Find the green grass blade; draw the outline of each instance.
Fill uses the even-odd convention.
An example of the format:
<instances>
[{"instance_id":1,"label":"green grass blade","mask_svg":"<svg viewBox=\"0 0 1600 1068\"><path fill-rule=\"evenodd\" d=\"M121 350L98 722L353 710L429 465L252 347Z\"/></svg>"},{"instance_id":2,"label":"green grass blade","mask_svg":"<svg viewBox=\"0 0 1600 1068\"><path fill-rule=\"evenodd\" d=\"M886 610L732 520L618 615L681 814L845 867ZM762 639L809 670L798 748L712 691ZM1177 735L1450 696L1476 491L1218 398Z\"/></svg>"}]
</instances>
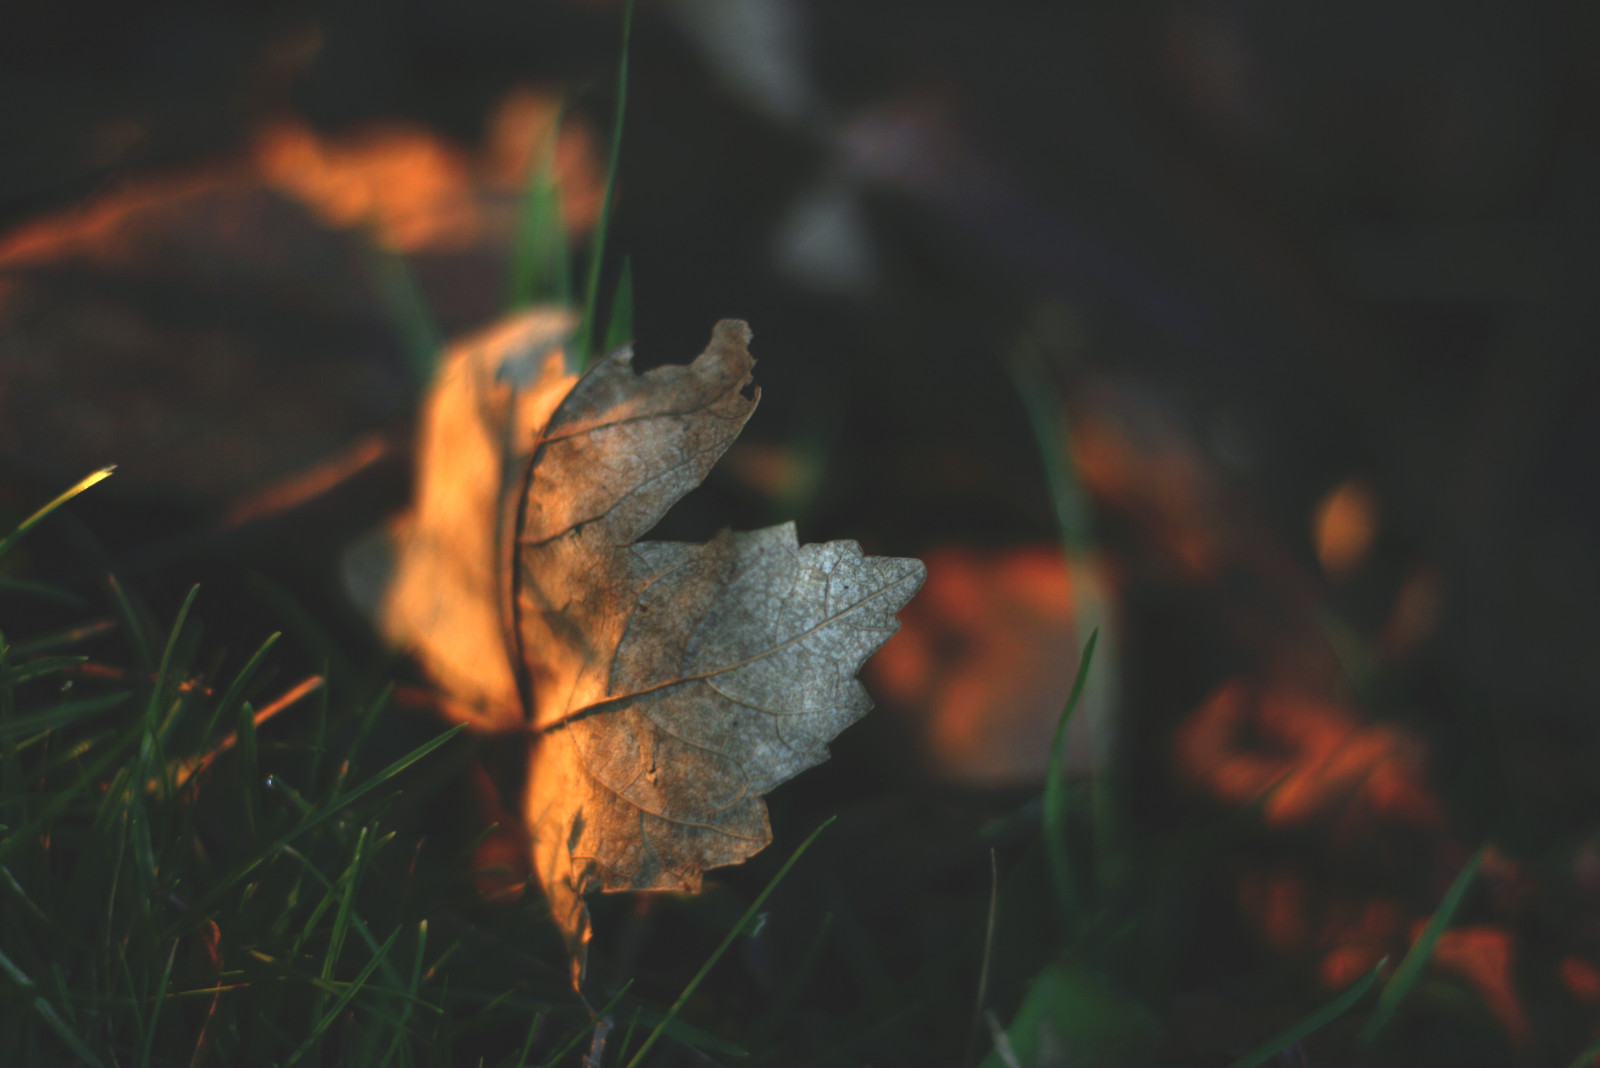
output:
<instances>
[{"instance_id":1,"label":"green grass blade","mask_svg":"<svg viewBox=\"0 0 1600 1068\"><path fill-rule=\"evenodd\" d=\"M757 1035L763 1037L770 1035L784 1017L791 1013L815 977L824 955L829 946L834 922L834 913L830 911L825 913L817 930L810 940L804 953L782 991L764 1014L756 1029Z\"/></svg>"},{"instance_id":2,"label":"green grass blade","mask_svg":"<svg viewBox=\"0 0 1600 1068\"><path fill-rule=\"evenodd\" d=\"M13 827L5 838L0 838L0 862L3 862L42 831L46 824L60 815L75 801L90 794L99 778L114 764L120 763L139 734L131 728L124 731L120 740L106 749L93 764L80 770L77 782L70 790L63 790L46 802L42 812L34 817L25 827ZM112 790L107 791L107 802L115 798L117 783L112 783Z\"/></svg>"},{"instance_id":3,"label":"green grass blade","mask_svg":"<svg viewBox=\"0 0 1600 1068\"><path fill-rule=\"evenodd\" d=\"M130 995L126 1000L133 1010L132 1014L135 1031L135 1046L142 1050L146 1045L146 1024L140 1011L142 1000L138 995L138 987L127 960L128 944L119 941L114 949L119 973L124 986Z\"/></svg>"},{"instance_id":4,"label":"green grass blade","mask_svg":"<svg viewBox=\"0 0 1600 1068\"><path fill-rule=\"evenodd\" d=\"M1069 572L1072 576L1071 605L1074 621L1079 628L1113 623L1110 602L1101 590L1094 561L1093 509L1072 452L1063 401L1032 339L1018 345L1008 366L1029 420L1044 470ZM1109 778L1099 762L1103 756L1094 721L1090 719L1090 780L1097 905L1117 898L1120 880L1126 876L1127 852L1118 842L1116 803ZM1115 626L1108 626L1102 655L1103 669L1095 682L1094 702L1108 701L1119 674Z\"/></svg>"},{"instance_id":5,"label":"green grass blade","mask_svg":"<svg viewBox=\"0 0 1600 1068\"><path fill-rule=\"evenodd\" d=\"M747 909L669 1008L664 1018L653 1028L638 1051L627 1064L627 1068L636 1068L652 1048L668 1025L677 1015L720 958L752 920L766 900L814 841L838 817L829 817L800 844Z\"/></svg>"},{"instance_id":6,"label":"green grass blade","mask_svg":"<svg viewBox=\"0 0 1600 1068\"><path fill-rule=\"evenodd\" d=\"M57 1013L48 1000L41 996L34 999L33 1006L47 1024L81 1061L95 1068L104 1068L104 1064Z\"/></svg>"},{"instance_id":7,"label":"green grass blade","mask_svg":"<svg viewBox=\"0 0 1600 1068\"><path fill-rule=\"evenodd\" d=\"M35 526L64 504L110 476L115 469L115 465L110 465L88 475L26 518L8 534L0 539L0 556L4 556L11 548Z\"/></svg>"},{"instance_id":8,"label":"green grass blade","mask_svg":"<svg viewBox=\"0 0 1600 1068\"><path fill-rule=\"evenodd\" d=\"M13 653L20 656L29 656L59 648L74 646L117 629L115 621L106 619L77 625L25 642L18 643L12 647Z\"/></svg>"},{"instance_id":9,"label":"green grass blade","mask_svg":"<svg viewBox=\"0 0 1600 1068\"><path fill-rule=\"evenodd\" d=\"M602 352L609 353L634 339L633 286L631 264L631 257L625 255L607 319L607 327L605 343Z\"/></svg>"},{"instance_id":10,"label":"green grass blade","mask_svg":"<svg viewBox=\"0 0 1600 1068\"><path fill-rule=\"evenodd\" d=\"M151 766L155 763L152 736L146 731L140 742L131 775L124 780L120 801L128 816L129 841L134 861L134 873L138 881L136 903L144 920L149 920L149 905L157 882L159 869L149 811L146 801L145 785L149 780Z\"/></svg>"},{"instance_id":11,"label":"green grass blade","mask_svg":"<svg viewBox=\"0 0 1600 1068\"><path fill-rule=\"evenodd\" d=\"M607 177L600 214L597 222L589 261L582 316L573 344L573 356L580 371L586 369L593 355L592 349L598 311L598 296L609 222L613 207L627 93L634 0L625 0L623 15L623 31Z\"/></svg>"},{"instance_id":12,"label":"green grass blade","mask_svg":"<svg viewBox=\"0 0 1600 1068\"><path fill-rule=\"evenodd\" d=\"M336 886L302 854L292 847L285 846L282 853L294 860L301 866L303 873L311 875L324 890L324 898L317 907L298 940L292 946L290 956L296 956L318 920L324 915ZM350 925L362 939L371 952L376 952L380 944L358 913L351 912ZM387 963L384 967L384 979L398 989L402 985L400 973ZM394 838L394 832L379 839L367 856L368 861L380 849Z\"/></svg>"},{"instance_id":13,"label":"green grass blade","mask_svg":"<svg viewBox=\"0 0 1600 1068\"><path fill-rule=\"evenodd\" d=\"M296 597L285 588L259 572L246 575L246 590L274 613L284 624L284 632L317 660L325 662L321 675L328 680L327 688L331 690L348 681L362 678L365 674L341 647L332 632L303 606Z\"/></svg>"},{"instance_id":14,"label":"green grass blade","mask_svg":"<svg viewBox=\"0 0 1600 1068\"><path fill-rule=\"evenodd\" d=\"M1258 1068L1313 1033L1321 1029L1346 1012L1360 1000L1375 982L1387 961L1386 957L1364 976L1355 982L1337 997L1298 1024L1276 1035L1233 1063L1229 1068Z\"/></svg>"},{"instance_id":15,"label":"green grass blade","mask_svg":"<svg viewBox=\"0 0 1600 1068\"><path fill-rule=\"evenodd\" d=\"M35 987L34 981L13 962L4 952L0 949L0 968L12 982L25 989L31 989Z\"/></svg>"},{"instance_id":16,"label":"green grass blade","mask_svg":"<svg viewBox=\"0 0 1600 1068\"><path fill-rule=\"evenodd\" d=\"M1452 882L1438 908L1430 918L1420 935L1402 959L1394 974L1385 986L1371 1017L1361 1031L1361 1041L1371 1043L1418 980L1439 938L1446 929L1472 883L1487 849L1485 845L1476 852Z\"/></svg>"},{"instance_id":17,"label":"green grass blade","mask_svg":"<svg viewBox=\"0 0 1600 1068\"><path fill-rule=\"evenodd\" d=\"M29 805L25 790L19 750L12 734L0 734L0 819L9 829L27 821ZM16 717L15 684L10 677L12 673L10 666L11 650L0 633L0 726L10 722Z\"/></svg>"},{"instance_id":18,"label":"green grass blade","mask_svg":"<svg viewBox=\"0 0 1600 1068\"><path fill-rule=\"evenodd\" d=\"M1065 741L1068 724L1086 685L1099 635L1098 628L1090 634L1081 655L1077 673L1053 737L1043 798L1041 819L1052 884L1067 930L1077 931L1083 916L1081 897L1073 875L1066 831L1066 792L1063 768Z\"/></svg>"},{"instance_id":19,"label":"green grass blade","mask_svg":"<svg viewBox=\"0 0 1600 1068\"><path fill-rule=\"evenodd\" d=\"M30 596L80 610L88 607L88 602L78 594L48 584L20 579L6 578L0 580L0 594L10 594Z\"/></svg>"},{"instance_id":20,"label":"green grass blade","mask_svg":"<svg viewBox=\"0 0 1600 1068\"><path fill-rule=\"evenodd\" d=\"M190 611L199 591L197 584L191 588L180 608L159 662L146 712L146 729L151 750L151 763L160 768L163 779L163 791L169 794L171 789L170 770L160 750L159 740L162 708L166 705L169 673L173 669L175 652L179 645ZM141 789L145 780L142 776L138 782Z\"/></svg>"},{"instance_id":21,"label":"green grass blade","mask_svg":"<svg viewBox=\"0 0 1600 1068\"><path fill-rule=\"evenodd\" d=\"M424 385L431 380L443 339L425 293L410 263L403 254L382 247L375 237L364 244L364 263L367 274L380 301L388 313L391 323L408 357L417 382Z\"/></svg>"},{"instance_id":22,"label":"green grass blade","mask_svg":"<svg viewBox=\"0 0 1600 1068\"><path fill-rule=\"evenodd\" d=\"M532 173L521 207L507 291L507 308L512 311L547 299L567 308L571 302L570 254L566 239L560 186L555 174L555 163L564 108L563 101L552 123L539 165Z\"/></svg>"},{"instance_id":23,"label":"green grass blade","mask_svg":"<svg viewBox=\"0 0 1600 1068\"><path fill-rule=\"evenodd\" d=\"M282 632L273 632L246 662L230 683L222 698L213 711L202 737L202 744L212 737L218 723L231 713L236 702L242 698L246 689L257 673L271 650L282 636Z\"/></svg>"},{"instance_id":24,"label":"green grass blade","mask_svg":"<svg viewBox=\"0 0 1600 1068\"><path fill-rule=\"evenodd\" d=\"M1567 1068L1591 1068L1600 1057L1600 1038L1598 1038L1581 1052L1571 1063Z\"/></svg>"},{"instance_id":25,"label":"green grass blade","mask_svg":"<svg viewBox=\"0 0 1600 1068\"><path fill-rule=\"evenodd\" d=\"M1031 346L1020 346L1009 365L1014 385L1022 401L1038 446L1063 543L1071 556L1085 553L1093 548L1092 513L1087 496L1071 462L1062 421L1061 398L1038 355Z\"/></svg>"},{"instance_id":26,"label":"green grass blade","mask_svg":"<svg viewBox=\"0 0 1600 1068\"><path fill-rule=\"evenodd\" d=\"M174 939L166 961L162 976L159 983L154 1005L149 1023L145 1031L138 1068L148 1068L151 1051L158 1025L162 1008L166 998L179 940Z\"/></svg>"},{"instance_id":27,"label":"green grass blade","mask_svg":"<svg viewBox=\"0 0 1600 1068\"><path fill-rule=\"evenodd\" d=\"M516 1058L513 1062L514 1068L525 1068L534 1040L546 1014L542 1009L535 1014L525 1034L524 1041Z\"/></svg>"},{"instance_id":28,"label":"green grass blade","mask_svg":"<svg viewBox=\"0 0 1600 1068\"><path fill-rule=\"evenodd\" d=\"M108 574L106 578L108 590L111 595L122 625L122 629L130 644L141 672L147 675L154 670L146 631L132 602L115 575Z\"/></svg>"},{"instance_id":29,"label":"green grass blade","mask_svg":"<svg viewBox=\"0 0 1600 1068\"><path fill-rule=\"evenodd\" d=\"M368 827L362 827L358 833L351 861L341 876L339 903L320 975L325 982L332 979L336 964L343 951L344 943L349 930L353 902L364 864ZM317 1005L320 1012L322 1002L320 998Z\"/></svg>"},{"instance_id":30,"label":"green grass blade","mask_svg":"<svg viewBox=\"0 0 1600 1068\"><path fill-rule=\"evenodd\" d=\"M64 929L43 910L38 904L34 902L12 872L5 865L0 865L0 884L20 901L23 907L46 927L54 937L73 938L72 933Z\"/></svg>"},{"instance_id":31,"label":"green grass blade","mask_svg":"<svg viewBox=\"0 0 1600 1068\"><path fill-rule=\"evenodd\" d=\"M418 923L418 934L408 986L409 996L402 1007L400 1019L391 1042L380 1063L386 1067L400 1049L413 1008L420 997L419 992L423 972L428 930L428 921L424 919Z\"/></svg>"},{"instance_id":32,"label":"green grass blade","mask_svg":"<svg viewBox=\"0 0 1600 1068\"><path fill-rule=\"evenodd\" d=\"M322 1036L337 1020L339 1016L361 990L384 959L401 932L401 928L397 928L385 941L379 950L346 987L332 1007L319 1019L305 1039L284 1063L283 1068L289 1068L317 1046Z\"/></svg>"},{"instance_id":33,"label":"green grass blade","mask_svg":"<svg viewBox=\"0 0 1600 1068\"><path fill-rule=\"evenodd\" d=\"M628 1050L631 1046L639 1018L640 1013L637 1007L631 1015L629 1025L624 1035L623 1040L617 1051L617 1059L620 1061L627 1056ZM522 1068L519 1062L518 1068Z\"/></svg>"},{"instance_id":34,"label":"green grass blade","mask_svg":"<svg viewBox=\"0 0 1600 1068\"><path fill-rule=\"evenodd\" d=\"M333 792L337 793L343 789L345 780L358 754L375 727L381 713L387 706L393 694L394 686L392 682L383 688L369 704L346 751L334 781Z\"/></svg>"},{"instance_id":35,"label":"green grass blade","mask_svg":"<svg viewBox=\"0 0 1600 1068\"><path fill-rule=\"evenodd\" d=\"M74 668L86 662L88 658L84 656L58 656L54 657L41 657L19 663L14 667L6 667L0 671L0 686L9 687ZM12 650L7 649L8 660Z\"/></svg>"},{"instance_id":36,"label":"green grass blade","mask_svg":"<svg viewBox=\"0 0 1600 1068\"><path fill-rule=\"evenodd\" d=\"M327 739L331 698L329 685L323 683L311 696L311 703L314 710L313 726L310 741L310 766L306 782L313 785L320 783L323 763L328 753ZM330 677L328 664L324 662L321 676L325 680Z\"/></svg>"},{"instance_id":37,"label":"green grass blade","mask_svg":"<svg viewBox=\"0 0 1600 1068\"><path fill-rule=\"evenodd\" d=\"M62 703L46 711L16 717L0 722L0 737L20 737L43 731L56 730L99 715L127 701L131 695L124 692Z\"/></svg>"},{"instance_id":38,"label":"green grass blade","mask_svg":"<svg viewBox=\"0 0 1600 1068\"><path fill-rule=\"evenodd\" d=\"M238 772L236 780L242 793L248 830L254 835L261 822L259 807L259 788L260 779L257 735L254 710L249 701L241 704L237 719L235 757Z\"/></svg>"}]
</instances>

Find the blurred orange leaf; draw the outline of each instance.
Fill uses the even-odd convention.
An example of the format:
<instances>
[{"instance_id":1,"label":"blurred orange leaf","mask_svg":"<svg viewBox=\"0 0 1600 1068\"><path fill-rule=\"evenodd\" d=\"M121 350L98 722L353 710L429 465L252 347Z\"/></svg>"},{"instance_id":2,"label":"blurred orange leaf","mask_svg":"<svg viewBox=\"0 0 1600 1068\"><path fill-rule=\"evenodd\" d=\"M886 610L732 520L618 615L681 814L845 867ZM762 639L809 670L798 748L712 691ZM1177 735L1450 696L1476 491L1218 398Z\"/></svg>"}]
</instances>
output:
<instances>
[{"instance_id":1,"label":"blurred orange leaf","mask_svg":"<svg viewBox=\"0 0 1600 1068\"><path fill-rule=\"evenodd\" d=\"M1423 781L1425 750L1421 741L1399 728L1363 723L1353 712L1286 687L1253 686L1237 679L1220 687L1182 724L1175 737L1175 752L1181 772L1222 800L1237 804L1248 804L1265 794L1264 813L1268 823L1285 827L1358 808L1408 825L1430 828L1439 824L1442 809Z\"/></svg>"},{"instance_id":2,"label":"blurred orange leaf","mask_svg":"<svg viewBox=\"0 0 1600 1068\"><path fill-rule=\"evenodd\" d=\"M940 776L977 785L1007 785L1041 780L1048 764L1050 742L1072 681L1086 629L1074 613L1075 594L1082 597L1084 584L1105 582L1088 571L1094 561L1083 561L1083 569L1070 568L1058 545L987 551L951 546L929 552L927 588L905 614L905 627L872 662L872 682L887 701L911 714L930 764ZM1103 721L1110 710L1091 704L1069 724L1065 759L1070 772L1081 773L1090 766L1089 721Z\"/></svg>"}]
</instances>

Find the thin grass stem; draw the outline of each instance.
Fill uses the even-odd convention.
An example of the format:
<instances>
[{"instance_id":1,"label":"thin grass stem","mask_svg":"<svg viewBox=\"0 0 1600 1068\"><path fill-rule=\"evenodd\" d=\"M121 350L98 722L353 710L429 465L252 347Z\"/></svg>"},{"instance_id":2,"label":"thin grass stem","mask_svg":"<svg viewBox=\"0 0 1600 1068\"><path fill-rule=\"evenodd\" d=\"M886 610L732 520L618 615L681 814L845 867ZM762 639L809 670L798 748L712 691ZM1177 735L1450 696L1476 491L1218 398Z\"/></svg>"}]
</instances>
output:
<instances>
[{"instance_id":1,"label":"thin grass stem","mask_svg":"<svg viewBox=\"0 0 1600 1068\"><path fill-rule=\"evenodd\" d=\"M681 1010L720 958L745 929L774 890L815 840L838 817L830 816L801 843L743 914L669 1008L662 1020L657 1023L632 1059L627 1062L627 1068L636 1068L658 1040L663 1032Z\"/></svg>"},{"instance_id":2,"label":"thin grass stem","mask_svg":"<svg viewBox=\"0 0 1600 1068\"><path fill-rule=\"evenodd\" d=\"M592 350L598 315L598 296L609 223L614 204L616 181L626 106L634 0L626 0L623 12L623 31L606 183L589 259L582 317L572 346L578 370L586 369L593 356Z\"/></svg>"}]
</instances>

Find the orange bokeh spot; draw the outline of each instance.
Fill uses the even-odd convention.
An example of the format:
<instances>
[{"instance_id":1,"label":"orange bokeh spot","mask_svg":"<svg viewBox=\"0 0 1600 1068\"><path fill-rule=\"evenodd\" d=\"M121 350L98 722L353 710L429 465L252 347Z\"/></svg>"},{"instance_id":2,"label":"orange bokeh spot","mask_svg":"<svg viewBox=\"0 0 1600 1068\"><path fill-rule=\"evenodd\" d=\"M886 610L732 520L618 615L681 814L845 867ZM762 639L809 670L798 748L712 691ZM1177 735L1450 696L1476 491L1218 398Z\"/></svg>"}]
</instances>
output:
<instances>
[{"instance_id":1,"label":"orange bokeh spot","mask_svg":"<svg viewBox=\"0 0 1600 1068\"><path fill-rule=\"evenodd\" d=\"M1600 1001L1600 970L1584 959L1574 956L1570 956L1563 959L1559 967L1559 972L1562 983L1571 994L1579 1000L1588 1003Z\"/></svg>"},{"instance_id":2,"label":"orange bokeh spot","mask_svg":"<svg viewBox=\"0 0 1600 1068\"><path fill-rule=\"evenodd\" d=\"M1191 577L1208 578L1215 574L1229 542L1227 519L1216 510L1215 489L1199 458L1178 439L1158 435L1153 441L1131 441L1124 429L1111 420L1087 415L1075 421L1072 437L1073 458L1084 481L1098 500L1140 515L1146 528L1170 559L1175 560Z\"/></svg>"},{"instance_id":3,"label":"orange bokeh spot","mask_svg":"<svg viewBox=\"0 0 1600 1068\"><path fill-rule=\"evenodd\" d=\"M1352 479L1341 483L1324 496L1314 511L1312 527L1313 539L1319 561L1327 573L1337 578L1349 575L1359 568L1368 555L1375 539L1378 523L1378 505L1375 495L1363 482Z\"/></svg>"}]
</instances>

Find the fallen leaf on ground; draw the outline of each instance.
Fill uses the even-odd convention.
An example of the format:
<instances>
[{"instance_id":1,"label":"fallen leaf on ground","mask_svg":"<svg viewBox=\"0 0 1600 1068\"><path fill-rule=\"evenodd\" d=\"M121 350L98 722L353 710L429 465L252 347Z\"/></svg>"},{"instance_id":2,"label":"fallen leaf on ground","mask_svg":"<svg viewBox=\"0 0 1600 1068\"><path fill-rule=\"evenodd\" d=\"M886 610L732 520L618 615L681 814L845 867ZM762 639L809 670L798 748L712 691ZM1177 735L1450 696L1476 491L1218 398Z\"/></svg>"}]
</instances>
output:
<instances>
[{"instance_id":1,"label":"fallen leaf on ground","mask_svg":"<svg viewBox=\"0 0 1600 1068\"><path fill-rule=\"evenodd\" d=\"M536 734L524 809L537 873L572 955L574 982L581 982L590 922L583 895L595 890L698 889L705 869L744 861L772 840L762 794L828 756L826 743L872 706L855 673L899 625L894 614L917 591L926 572L917 560L868 557L851 541L800 546L792 523L749 533L724 532L705 544L638 541L671 505L701 482L757 406L745 323L721 321L707 350L691 364L635 373L629 347L612 352L573 385L560 348L548 343L547 323L524 317L451 354L423 414L416 507L397 532L395 569L378 614L387 636L410 646L455 702L450 714L490 728L524 724Z\"/></svg>"}]
</instances>

